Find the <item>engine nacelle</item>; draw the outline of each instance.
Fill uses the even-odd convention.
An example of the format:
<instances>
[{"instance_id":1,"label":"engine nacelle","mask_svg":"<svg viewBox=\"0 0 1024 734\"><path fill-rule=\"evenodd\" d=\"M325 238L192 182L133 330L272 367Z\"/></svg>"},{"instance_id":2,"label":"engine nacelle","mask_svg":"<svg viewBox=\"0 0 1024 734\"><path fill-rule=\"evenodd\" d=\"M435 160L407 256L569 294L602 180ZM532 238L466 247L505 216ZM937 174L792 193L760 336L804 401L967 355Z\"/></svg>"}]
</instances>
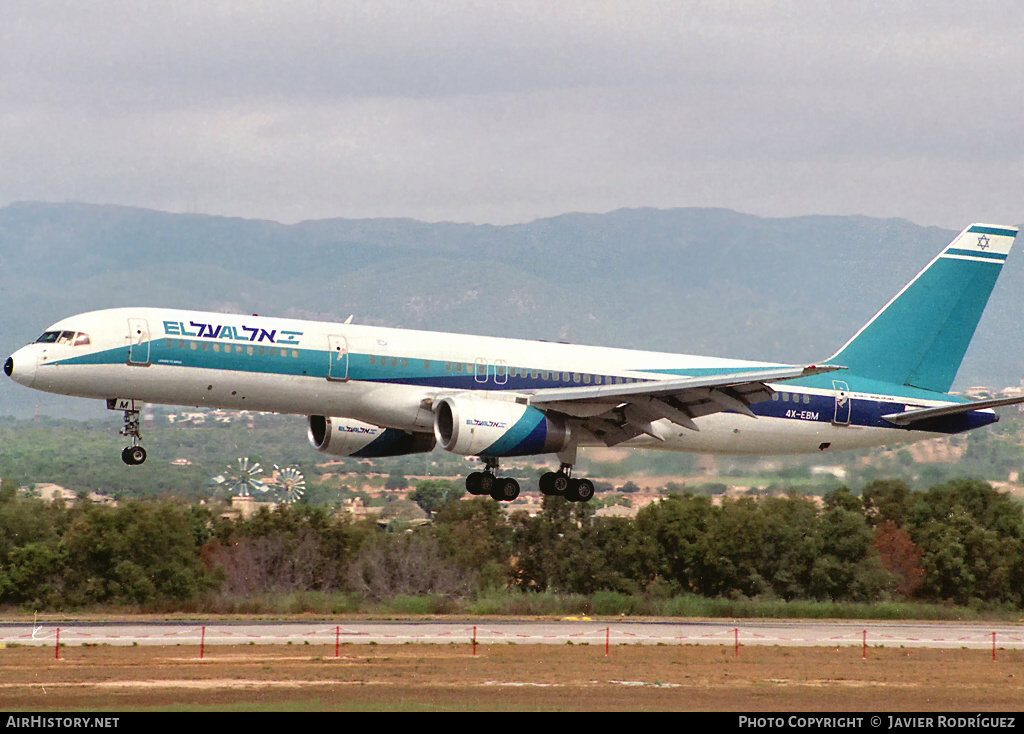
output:
<instances>
[{"instance_id":1,"label":"engine nacelle","mask_svg":"<svg viewBox=\"0 0 1024 734\"><path fill-rule=\"evenodd\" d=\"M556 416L550 416L534 407L513 402L494 400L467 395L442 398L435 403L434 436L442 448L457 454L490 457L498 457L556 453L565 448L569 441L569 428L565 421Z\"/></svg>"},{"instance_id":2,"label":"engine nacelle","mask_svg":"<svg viewBox=\"0 0 1024 734\"><path fill-rule=\"evenodd\" d=\"M435 443L433 435L426 433L412 433L401 430L386 428L346 418L315 416L308 417L308 437L312 446L320 452L333 455L369 458L386 457L428 452L434 449Z\"/></svg>"}]
</instances>

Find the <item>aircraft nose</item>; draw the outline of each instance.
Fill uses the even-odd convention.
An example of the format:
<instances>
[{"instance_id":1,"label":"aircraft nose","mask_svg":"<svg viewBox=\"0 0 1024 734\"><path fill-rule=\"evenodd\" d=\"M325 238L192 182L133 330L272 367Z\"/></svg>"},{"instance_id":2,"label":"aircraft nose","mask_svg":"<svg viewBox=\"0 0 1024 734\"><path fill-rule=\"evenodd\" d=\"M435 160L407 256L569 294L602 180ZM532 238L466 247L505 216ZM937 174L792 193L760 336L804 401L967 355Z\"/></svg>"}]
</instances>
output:
<instances>
[{"instance_id":1,"label":"aircraft nose","mask_svg":"<svg viewBox=\"0 0 1024 734\"><path fill-rule=\"evenodd\" d=\"M9 357L4 364L4 373L15 381L27 387L31 387L34 380L36 368L36 357L33 351L27 348L22 348Z\"/></svg>"}]
</instances>

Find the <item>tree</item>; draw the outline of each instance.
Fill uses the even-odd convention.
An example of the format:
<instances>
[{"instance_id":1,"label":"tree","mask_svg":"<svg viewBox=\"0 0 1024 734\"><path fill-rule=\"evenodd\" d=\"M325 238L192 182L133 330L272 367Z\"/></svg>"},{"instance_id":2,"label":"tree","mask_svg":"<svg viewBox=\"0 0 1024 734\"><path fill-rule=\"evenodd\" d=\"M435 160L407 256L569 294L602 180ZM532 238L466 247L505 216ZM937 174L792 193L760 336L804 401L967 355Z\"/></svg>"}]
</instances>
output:
<instances>
[{"instance_id":1,"label":"tree","mask_svg":"<svg viewBox=\"0 0 1024 734\"><path fill-rule=\"evenodd\" d=\"M442 507L449 502L460 500L465 494L465 488L458 483L448 480L425 480L417 483L415 490L408 495L409 499L417 503L428 515L432 516Z\"/></svg>"},{"instance_id":2,"label":"tree","mask_svg":"<svg viewBox=\"0 0 1024 734\"><path fill-rule=\"evenodd\" d=\"M637 514L636 522L640 533L651 538L656 556L657 574L677 590L702 593L715 586L708 564L709 555L709 532L713 523L714 508L709 497L686 494L682 495L671 495L661 502L648 505Z\"/></svg>"},{"instance_id":3,"label":"tree","mask_svg":"<svg viewBox=\"0 0 1024 734\"><path fill-rule=\"evenodd\" d=\"M868 483L863 489L861 494L863 509L870 524L876 527L888 521L901 528L906 522L913 502L912 491L904 481L888 479L877 479Z\"/></svg>"},{"instance_id":4,"label":"tree","mask_svg":"<svg viewBox=\"0 0 1024 734\"><path fill-rule=\"evenodd\" d=\"M922 548L925 577L919 589L927 596L965 603L972 599L1021 603L1024 591L1024 510L1010 498L994 490L988 483L977 480L958 479L935 486L917 496L910 514L910 531L913 541Z\"/></svg>"},{"instance_id":5,"label":"tree","mask_svg":"<svg viewBox=\"0 0 1024 734\"><path fill-rule=\"evenodd\" d=\"M896 590L901 597L912 597L924 579L924 570L922 564L923 550L913 542L908 531L897 525L892 519L886 519L874 529L871 546L878 556L884 568L897 579Z\"/></svg>"},{"instance_id":6,"label":"tree","mask_svg":"<svg viewBox=\"0 0 1024 734\"><path fill-rule=\"evenodd\" d=\"M388 476L384 484L385 489L392 490L400 490L405 489L408 485L408 481L405 475L398 469L393 469Z\"/></svg>"},{"instance_id":7,"label":"tree","mask_svg":"<svg viewBox=\"0 0 1024 734\"><path fill-rule=\"evenodd\" d=\"M448 596L467 596L473 586L472 579L440 551L436 539L422 533L404 533L396 535L378 535L364 545L353 560L348 569L349 585L357 592L377 600L402 595L429 594Z\"/></svg>"},{"instance_id":8,"label":"tree","mask_svg":"<svg viewBox=\"0 0 1024 734\"><path fill-rule=\"evenodd\" d=\"M492 500L483 498L475 498L467 501L449 502L441 506L434 518L432 533L436 538L441 552L462 568L474 574L482 587L506 587L510 580L512 543L512 530L501 506Z\"/></svg>"},{"instance_id":9,"label":"tree","mask_svg":"<svg viewBox=\"0 0 1024 734\"><path fill-rule=\"evenodd\" d=\"M156 503L130 501L119 507L91 506L73 509L74 519L64 535L68 556L68 576L79 602L147 603L162 598L182 600L194 597L212 581L200 563L198 542L193 530L188 508L164 502Z\"/></svg>"}]
</instances>

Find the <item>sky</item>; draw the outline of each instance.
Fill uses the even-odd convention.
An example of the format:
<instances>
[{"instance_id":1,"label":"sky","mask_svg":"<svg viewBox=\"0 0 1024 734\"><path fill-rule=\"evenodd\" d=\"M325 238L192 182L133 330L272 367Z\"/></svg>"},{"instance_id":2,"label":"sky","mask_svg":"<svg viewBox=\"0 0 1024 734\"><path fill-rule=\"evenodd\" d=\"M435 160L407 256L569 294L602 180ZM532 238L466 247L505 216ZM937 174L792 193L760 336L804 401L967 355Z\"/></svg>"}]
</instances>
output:
<instances>
[{"instance_id":1,"label":"sky","mask_svg":"<svg viewBox=\"0 0 1024 734\"><path fill-rule=\"evenodd\" d=\"M0 5L0 206L23 200L92 202L292 222L333 217L410 217L423 220L507 224L570 212L603 212L625 207L723 207L763 216L861 214L958 229L973 221L1015 225L1024 219L1024 4L1017 0L866 2L570 0L291 2L1 0Z\"/></svg>"}]
</instances>

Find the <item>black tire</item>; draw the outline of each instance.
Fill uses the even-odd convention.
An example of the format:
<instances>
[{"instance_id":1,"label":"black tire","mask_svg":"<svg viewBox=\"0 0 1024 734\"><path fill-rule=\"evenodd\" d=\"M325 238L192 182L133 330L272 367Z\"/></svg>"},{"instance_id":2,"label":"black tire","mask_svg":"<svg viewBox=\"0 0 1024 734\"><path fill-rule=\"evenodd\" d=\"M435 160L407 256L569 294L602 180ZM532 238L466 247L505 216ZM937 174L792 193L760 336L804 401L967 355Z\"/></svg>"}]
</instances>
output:
<instances>
[{"instance_id":1,"label":"black tire","mask_svg":"<svg viewBox=\"0 0 1024 734\"><path fill-rule=\"evenodd\" d=\"M580 497L578 495L578 489L581 480L574 478L569 478L567 481L567 487L564 493L565 498L569 501L574 502L580 501Z\"/></svg>"},{"instance_id":2,"label":"black tire","mask_svg":"<svg viewBox=\"0 0 1024 734\"><path fill-rule=\"evenodd\" d=\"M554 494L559 495L565 495L567 492L571 481L567 474L560 472L555 473L553 484Z\"/></svg>"},{"instance_id":3,"label":"black tire","mask_svg":"<svg viewBox=\"0 0 1024 734\"><path fill-rule=\"evenodd\" d=\"M133 447L126 447L122 452L122 461L128 465L140 465L145 462L147 455L145 449L141 446L137 446Z\"/></svg>"},{"instance_id":4,"label":"black tire","mask_svg":"<svg viewBox=\"0 0 1024 734\"><path fill-rule=\"evenodd\" d=\"M497 481L493 474L489 472L480 473L480 488L479 495L490 495L495 488Z\"/></svg>"},{"instance_id":5,"label":"black tire","mask_svg":"<svg viewBox=\"0 0 1024 734\"><path fill-rule=\"evenodd\" d=\"M483 472L473 472L468 475L466 479L466 488L468 493L475 496L483 494L480 489L481 483L481 479L483 476Z\"/></svg>"},{"instance_id":6,"label":"black tire","mask_svg":"<svg viewBox=\"0 0 1024 734\"><path fill-rule=\"evenodd\" d=\"M554 496L559 494L555 488L556 479L558 475L554 472L547 472L540 477L539 484L539 488L542 494L548 496Z\"/></svg>"},{"instance_id":7,"label":"black tire","mask_svg":"<svg viewBox=\"0 0 1024 734\"><path fill-rule=\"evenodd\" d=\"M584 478L578 480L576 485L575 494L576 497L575 501L586 502L593 498L595 490L593 482L588 479Z\"/></svg>"},{"instance_id":8,"label":"black tire","mask_svg":"<svg viewBox=\"0 0 1024 734\"><path fill-rule=\"evenodd\" d=\"M491 497L497 501L513 501L520 495L520 484L513 478L502 478L495 480L493 488L491 492Z\"/></svg>"}]
</instances>

